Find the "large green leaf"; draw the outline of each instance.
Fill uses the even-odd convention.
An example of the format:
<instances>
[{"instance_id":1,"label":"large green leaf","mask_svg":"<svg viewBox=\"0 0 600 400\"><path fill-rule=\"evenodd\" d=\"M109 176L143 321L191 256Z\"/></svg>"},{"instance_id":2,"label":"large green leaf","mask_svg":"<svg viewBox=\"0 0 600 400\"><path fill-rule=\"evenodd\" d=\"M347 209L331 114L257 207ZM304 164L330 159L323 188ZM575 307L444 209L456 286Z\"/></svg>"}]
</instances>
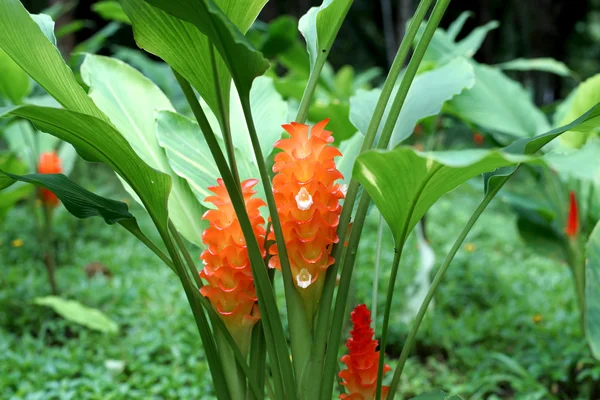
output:
<instances>
[{"instance_id":1,"label":"large green leaf","mask_svg":"<svg viewBox=\"0 0 600 400\"><path fill-rule=\"evenodd\" d=\"M102 120L107 121L106 117L94 104L77 82L71 70L65 63L57 48L51 43L23 6L18 0L1 0L0 5L0 47L26 72L63 106L70 110L93 116Z\"/></svg>"},{"instance_id":2,"label":"large green leaf","mask_svg":"<svg viewBox=\"0 0 600 400\"><path fill-rule=\"evenodd\" d=\"M160 111L157 117L157 132L159 143L166 151L171 167L179 176L187 181L199 201L206 207L213 207L213 205L204 201L206 197L213 194L207 188L215 185L220 175L219 171L197 122L176 113L168 111ZM238 162L239 173L241 179L258 178L258 169L248 158L249 154L242 152L236 148L236 158ZM218 138L222 148L224 148L224 144L221 138ZM259 195L264 192L257 188Z\"/></svg>"},{"instance_id":3,"label":"large green leaf","mask_svg":"<svg viewBox=\"0 0 600 400\"><path fill-rule=\"evenodd\" d=\"M306 40L308 53L310 59L311 69L315 65L317 58L322 54L326 57L331 47L339 29L349 9L354 0L324 0L320 7L312 7L299 21L299 29Z\"/></svg>"},{"instance_id":4,"label":"large green leaf","mask_svg":"<svg viewBox=\"0 0 600 400\"><path fill-rule=\"evenodd\" d=\"M91 88L89 94L99 108L106 114L117 129L129 143L133 149L150 167L170 175L173 181L173 186L169 201L169 215L177 229L191 242L201 246L202 229L201 218L204 210L199 204L187 183L176 175L171 168L164 151L158 143L156 132L155 114L160 110L174 111L170 102L155 84L133 68L121 61L107 57L92 55L87 55L81 69L82 80ZM126 184L126 189L130 189Z\"/></svg>"},{"instance_id":5,"label":"large green leaf","mask_svg":"<svg viewBox=\"0 0 600 400\"><path fill-rule=\"evenodd\" d=\"M107 333L116 333L120 330L117 324L102 312L96 309L88 307L78 302L71 300L67 300L56 296L36 297L33 302L38 305L50 307L58 314L65 319L94 330Z\"/></svg>"},{"instance_id":6,"label":"large green leaf","mask_svg":"<svg viewBox=\"0 0 600 400\"><path fill-rule=\"evenodd\" d=\"M346 140L340 144L339 149L342 154L340 158L336 160L336 166L343 176L343 183L348 185L352 177L352 170L356 159L360 153L360 150L364 140L364 135L357 131L350 139Z\"/></svg>"},{"instance_id":7,"label":"large green leaf","mask_svg":"<svg viewBox=\"0 0 600 400\"><path fill-rule=\"evenodd\" d=\"M136 154L128 143L114 127L103 120L84 114L63 109L27 105L5 109L0 109L0 116L10 114L30 120L39 129L70 143L77 149L79 153L91 157L87 160L104 162L114 170L131 186L142 201L157 225L166 232L168 219L167 200L171 186L171 180L169 176L151 168Z\"/></svg>"},{"instance_id":8,"label":"large green leaf","mask_svg":"<svg viewBox=\"0 0 600 400\"><path fill-rule=\"evenodd\" d=\"M533 103L529 95L519 83L512 80L495 68L479 64L473 63L476 82L473 88L457 96L450 102L447 111L460 118L494 132L499 132L517 137L530 137L549 130L550 126L545 116Z\"/></svg>"},{"instance_id":9,"label":"large green leaf","mask_svg":"<svg viewBox=\"0 0 600 400\"><path fill-rule=\"evenodd\" d=\"M24 97L28 95L31 87L28 75L2 50L0 50L0 97L8 98L13 104L19 104Z\"/></svg>"},{"instance_id":10,"label":"large green leaf","mask_svg":"<svg viewBox=\"0 0 600 400\"><path fill-rule=\"evenodd\" d=\"M133 215L129 213L127 204L117 201L104 198L93 193L87 190L68 179L65 175L59 174L38 174L18 175L7 172L0 169L0 188L8 187L16 182L23 182L32 184L50 190L58 197L69 212L76 217L82 219L88 218L96 216L101 217L109 224L113 224L121 220L132 219Z\"/></svg>"},{"instance_id":11,"label":"large green leaf","mask_svg":"<svg viewBox=\"0 0 600 400\"><path fill-rule=\"evenodd\" d=\"M390 147L393 147L411 135L415 126L419 120L439 113L444 103L460 93L465 89L471 89L475 84L475 78L472 66L465 59L459 58L439 68L418 75L412 84L393 131ZM362 133L366 133L371 117L374 111L382 89L374 89L369 91L359 90L355 96L351 98L350 120ZM387 119L392 104L388 104L383 119ZM382 123L379 128L378 136L384 127ZM399 88L395 87L391 97Z\"/></svg>"},{"instance_id":12,"label":"large green leaf","mask_svg":"<svg viewBox=\"0 0 600 400\"><path fill-rule=\"evenodd\" d=\"M410 147L399 147L390 151L368 151L359 156L354 166L353 175L366 189L392 230L397 246L402 243L415 225L433 204L442 196L477 175L527 160L524 156L514 155L496 150L491 151L478 149L461 151L419 152Z\"/></svg>"},{"instance_id":13,"label":"large green leaf","mask_svg":"<svg viewBox=\"0 0 600 400\"><path fill-rule=\"evenodd\" d=\"M562 118L556 122L561 125L571 121L597 103L600 102L600 74L597 74L580 84L569 97L567 107L561 113ZM561 143L571 147L579 148L590 138L598 135L598 126L594 126L588 130L570 131L564 134L561 138Z\"/></svg>"},{"instance_id":14,"label":"large green leaf","mask_svg":"<svg viewBox=\"0 0 600 400\"><path fill-rule=\"evenodd\" d=\"M131 24L130 20L124 12L121 6L118 1L108 0L103 1L99 1L93 4L92 7L93 11L99 14L103 19L116 21L122 23Z\"/></svg>"},{"instance_id":15,"label":"large green leaf","mask_svg":"<svg viewBox=\"0 0 600 400\"><path fill-rule=\"evenodd\" d=\"M586 308L585 312L586 330L586 336L594 357L600 360L600 221L595 227L590 236L587 244L586 269Z\"/></svg>"},{"instance_id":16,"label":"large green leaf","mask_svg":"<svg viewBox=\"0 0 600 400\"><path fill-rule=\"evenodd\" d=\"M240 94L244 96L249 94L253 80L264 73L268 69L269 64L262 54L254 49L244 35L247 30L265 3L265 0L257 0L249 1L241 7L238 2L232 0L216 2L212 0L181 0L176 2L169 0L145 0L150 4L163 10L175 17L192 24L204 35L204 51L200 55L206 62L210 63L209 51L210 47L209 40L221 56ZM153 24L151 28L158 31L161 35L166 33L160 25ZM202 79L213 85L213 81L202 75ZM227 87L223 87L223 95L227 94ZM221 74L223 70L219 69L216 73ZM132 18L135 27L137 22ZM188 37L182 40L189 42ZM168 30L173 30L170 26ZM214 75L209 73L209 77ZM216 113L216 108L212 108Z\"/></svg>"},{"instance_id":17,"label":"large green leaf","mask_svg":"<svg viewBox=\"0 0 600 400\"><path fill-rule=\"evenodd\" d=\"M583 182L591 182L600 185L600 140L594 139L587 142L582 148L577 150L569 148L565 149L557 149L544 155L545 160L553 170L557 172L564 179L576 179Z\"/></svg>"},{"instance_id":18,"label":"large green leaf","mask_svg":"<svg viewBox=\"0 0 600 400\"><path fill-rule=\"evenodd\" d=\"M539 71L553 73L565 77L573 76L573 72L563 63L552 58L538 58L530 59L518 58L513 60L496 65L496 67L504 70L527 71Z\"/></svg>"}]
</instances>

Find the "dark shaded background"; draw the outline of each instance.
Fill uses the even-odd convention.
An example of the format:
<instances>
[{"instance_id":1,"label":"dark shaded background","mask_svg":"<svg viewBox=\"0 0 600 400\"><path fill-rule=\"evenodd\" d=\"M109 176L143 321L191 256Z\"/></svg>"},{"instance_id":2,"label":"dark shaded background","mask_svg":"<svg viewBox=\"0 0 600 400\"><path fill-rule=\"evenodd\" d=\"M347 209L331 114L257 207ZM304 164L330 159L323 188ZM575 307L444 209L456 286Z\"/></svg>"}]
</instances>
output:
<instances>
[{"instance_id":1,"label":"dark shaded background","mask_svg":"<svg viewBox=\"0 0 600 400\"><path fill-rule=\"evenodd\" d=\"M479 62L493 64L517 58L551 57L564 62L583 79L600 71L600 0L452 0L441 24L444 28L463 11L470 10L475 15L467 21L462 34L468 33L474 28L491 20L498 20L501 26L490 33L475 58ZM375 66L387 68L398 44L407 21L418 4L418 0L355 0L336 42L329 60L336 69L345 64L352 64L358 71ZM573 84L551 74L534 72L530 73L518 73L513 76L533 87L535 100L538 105L545 105L563 97L572 88L563 86ZM90 27L61 39L61 48L68 51L74 44L86 39L107 23L90 9L91 1L81 0L71 13L60 20L58 24L63 24L74 18L92 21ZM267 22L284 13L300 18L311 6L321 4L321 0L270 0L260 15L260 19ZM135 47L130 27L123 27L110 41L108 48L102 53L109 53L110 45L116 44ZM50 4L67 0L22 0L30 12L40 12Z\"/></svg>"}]
</instances>

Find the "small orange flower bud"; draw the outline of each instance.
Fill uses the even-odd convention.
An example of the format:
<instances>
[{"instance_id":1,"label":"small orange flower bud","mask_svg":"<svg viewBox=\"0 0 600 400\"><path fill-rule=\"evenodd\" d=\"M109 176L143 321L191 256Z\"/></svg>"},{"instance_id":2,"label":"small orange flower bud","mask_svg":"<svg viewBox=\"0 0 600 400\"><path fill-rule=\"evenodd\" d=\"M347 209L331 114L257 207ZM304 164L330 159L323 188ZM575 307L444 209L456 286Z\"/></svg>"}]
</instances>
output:
<instances>
[{"instance_id":1,"label":"small orange flower bud","mask_svg":"<svg viewBox=\"0 0 600 400\"><path fill-rule=\"evenodd\" d=\"M273 170L275 174L273 181L273 192L290 261L293 278L305 301L305 306L309 312L314 312L321 294L325 271L334 261L330 255L333 244L339 242L336 232L341 211L340 200L344 198L346 187L335 182L344 177L336 168L334 158L341 155L338 149L331 145L333 141L332 133L324 129L329 120L324 120L312 127L294 122L283 127L292 137L278 140L273 146L283 151L275 156ZM281 269L277 246L270 246L269 251L272 256L269 263L269 267ZM275 238L271 231L270 238Z\"/></svg>"},{"instance_id":2,"label":"small orange flower bud","mask_svg":"<svg viewBox=\"0 0 600 400\"><path fill-rule=\"evenodd\" d=\"M473 135L473 140L477 145L481 145L483 144L485 140L484 136L480 133L478 132L474 132Z\"/></svg>"},{"instance_id":3,"label":"small orange flower bud","mask_svg":"<svg viewBox=\"0 0 600 400\"><path fill-rule=\"evenodd\" d=\"M58 174L62 173L61 161L56 152L43 152L40 156L38 163L38 173L43 174ZM44 205L51 207L55 207L60 203L56 195L48 189L42 188L40 191L40 197Z\"/></svg>"},{"instance_id":4,"label":"small orange flower bud","mask_svg":"<svg viewBox=\"0 0 600 400\"><path fill-rule=\"evenodd\" d=\"M356 307L351 314L351 318L353 325L351 336L346 343L348 354L342 357L341 361L346 364L347 368L341 371L339 375L343 380L342 385L345 386L349 393L340 395L339 399L364 400L375 400L376 394L378 367L380 352L376 350L379 341L373 339L374 332L371 326L370 312L364 303ZM389 386L382 386L382 399L386 398L389 390ZM383 374L390 372L390 367L385 364Z\"/></svg>"},{"instance_id":5,"label":"small orange flower bud","mask_svg":"<svg viewBox=\"0 0 600 400\"><path fill-rule=\"evenodd\" d=\"M220 315L244 355L248 350L250 334L253 326L260 318L256 303L257 297L245 239L229 196L222 179L218 179L218 185L208 188L215 194L206 198L206 201L215 205L216 209L208 210L202 218L209 221L209 226L203 233L203 242L207 245L207 249L200 255L205 265L199 275L209 283L200 289L201 294L209 299L214 308ZM265 235L264 219L258 209L266 204L261 199L252 197L257 192L252 188L258 183L256 179L245 180L241 185L247 211L256 237L262 252Z\"/></svg>"},{"instance_id":6,"label":"small orange flower bud","mask_svg":"<svg viewBox=\"0 0 600 400\"><path fill-rule=\"evenodd\" d=\"M577 234L579 230L579 222L577 201L576 196L574 191L570 191L569 196L569 209L566 226L564 231L566 235L570 238L574 238Z\"/></svg>"}]
</instances>

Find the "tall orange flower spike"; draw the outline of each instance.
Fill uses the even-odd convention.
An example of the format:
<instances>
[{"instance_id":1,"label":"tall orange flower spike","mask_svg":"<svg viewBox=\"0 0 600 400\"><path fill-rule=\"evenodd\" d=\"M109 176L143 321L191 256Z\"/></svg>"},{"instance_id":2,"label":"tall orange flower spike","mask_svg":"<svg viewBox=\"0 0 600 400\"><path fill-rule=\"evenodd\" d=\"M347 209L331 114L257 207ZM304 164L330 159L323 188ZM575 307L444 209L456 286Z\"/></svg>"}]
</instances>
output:
<instances>
[{"instance_id":1,"label":"tall orange flower spike","mask_svg":"<svg viewBox=\"0 0 600 400\"><path fill-rule=\"evenodd\" d=\"M218 185L207 188L215 194L207 197L206 201L212 203L217 208L209 210L203 215L203 219L209 221L209 226L203 233L203 241L207 248L201 255L205 268L200 272L200 276L208 283L200 289L202 295L208 298L228 328L243 354L247 354L251 329L260 317L256 303L257 297L245 239L229 196L222 179L217 180ZM265 220L260 213L259 208L265 205L264 201L252 196L257 192L252 188L259 182L255 179L248 179L241 184L245 204L256 237L262 252L266 233L264 225Z\"/></svg>"},{"instance_id":2,"label":"tall orange flower spike","mask_svg":"<svg viewBox=\"0 0 600 400\"><path fill-rule=\"evenodd\" d=\"M347 368L341 371L339 375L343 380L342 384L346 387L348 394L343 394L339 396L340 399L363 400L373 400L376 396L377 377L380 352L376 350L379 341L373 339L374 332L371 326L370 312L364 303L356 307L351 314L351 318L353 325L351 336L346 343L348 354L342 357L341 361L346 364ZM382 386L382 399L385 399L389 390L389 386ZM390 372L390 367L385 364L383 374Z\"/></svg>"},{"instance_id":3,"label":"tall orange flower spike","mask_svg":"<svg viewBox=\"0 0 600 400\"><path fill-rule=\"evenodd\" d=\"M38 163L38 173L43 174L58 174L62 173L61 161L56 152L43 152L40 156ZM42 187L39 192L42 203L46 206L51 207L55 207L59 204L59 200L55 194L49 190Z\"/></svg>"},{"instance_id":4,"label":"tall orange flower spike","mask_svg":"<svg viewBox=\"0 0 600 400\"><path fill-rule=\"evenodd\" d=\"M577 201L576 196L574 191L569 191L569 209L566 226L564 231L566 235L570 238L574 238L577 234L579 230L579 222Z\"/></svg>"},{"instance_id":5,"label":"tall orange flower spike","mask_svg":"<svg viewBox=\"0 0 600 400\"><path fill-rule=\"evenodd\" d=\"M334 158L341 155L338 149L330 144L334 141L332 133L324 129L329 119L317 123L311 130L307 125L292 122L282 127L291 135L276 142L274 146L282 151L275 156L273 170L275 174L273 181L273 192L290 261L293 278L303 297L307 311L314 313L321 294L326 269L335 261L330 255L332 244L339 242L336 232L341 211L340 200L344 198L345 188L335 182L344 177L336 168ZM269 250L272 257L269 262L269 267L281 269L277 246L271 246ZM271 231L270 238L275 238Z\"/></svg>"}]
</instances>

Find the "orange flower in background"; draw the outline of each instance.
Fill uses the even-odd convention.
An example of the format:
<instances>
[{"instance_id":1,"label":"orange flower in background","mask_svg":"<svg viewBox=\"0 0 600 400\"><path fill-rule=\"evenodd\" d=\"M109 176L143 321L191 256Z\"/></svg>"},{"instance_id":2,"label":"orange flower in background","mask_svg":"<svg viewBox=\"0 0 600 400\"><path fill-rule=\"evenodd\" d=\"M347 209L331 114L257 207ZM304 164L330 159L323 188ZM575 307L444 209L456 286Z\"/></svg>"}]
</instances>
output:
<instances>
[{"instance_id":1,"label":"orange flower in background","mask_svg":"<svg viewBox=\"0 0 600 400\"><path fill-rule=\"evenodd\" d=\"M206 201L215 205L216 209L208 210L202 218L209 221L209 226L203 233L203 242L207 245L207 249L200 255L205 267L199 274L208 284L200 289L202 295L208 298L215 309L219 314L243 353L247 352L252 328L260 317L256 303L257 297L245 239L229 196L222 179L217 179L218 186L208 187L215 195L207 197ZM265 205L263 199L252 197L257 192L252 188L258 183L256 179L245 180L241 185L247 211L256 237L262 252L266 233L264 225L265 220L260 214L259 208Z\"/></svg>"},{"instance_id":2,"label":"orange flower in background","mask_svg":"<svg viewBox=\"0 0 600 400\"><path fill-rule=\"evenodd\" d=\"M473 135L473 141L478 145L483 145L483 144L485 140L484 136L480 133L478 132L474 132Z\"/></svg>"},{"instance_id":3,"label":"orange flower in background","mask_svg":"<svg viewBox=\"0 0 600 400\"><path fill-rule=\"evenodd\" d=\"M574 191L569 191L569 209L566 226L564 231L566 235L570 238L574 238L577 234L579 230L579 222L577 201L576 196Z\"/></svg>"},{"instance_id":4,"label":"orange flower in background","mask_svg":"<svg viewBox=\"0 0 600 400\"><path fill-rule=\"evenodd\" d=\"M341 371L339 375L343 380L342 384L346 387L348 394L343 394L338 397L341 399L364 400L370 400L375 399L380 352L376 350L379 341L373 339L374 332L371 326L370 312L364 303L356 307L351 314L351 318L353 325L351 336L346 343L348 354L342 357L341 361L346 364L347 368ZM385 399L389 390L389 386L382 386L382 399ZM391 368L385 364L383 374L387 373Z\"/></svg>"},{"instance_id":5,"label":"orange flower in background","mask_svg":"<svg viewBox=\"0 0 600 400\"><path fill-rule=\"evenodd\" d=\"M274 146L282 151L275 156L273 170L275 174L273 181L273 192L290 261L293 278L303 297L306 309L314 312L321 293L326 269L335 261L330 255L332 244L339 242L336 232L341 211L340 200L344 198L345 188L335 182L344 177L336 168L334 158L341 155L338 149L330 144L334 141L332 133L324 129L329 120L323 120L310 129L308 125L293 123L282 126L291 136L277 141ZM272 257L269 262L269 267L281 269L277 246L271 246L269 250ZM269 237L274 239L273 231Z\"/></svg>"},{"instance_id":6,"label":"orange flower in background","mask_svg":"<svg viewBox=\"0 0 600 400\"><path fill-rule=\"evenodd\" d=\"M56 152L43 152L40 156L38 163L38 173L43 174L58 174L62 173L61 161ZM60 203L56 195L48 189L42 188L40 191L40 197L44 205L51 207L55 207Z\"/></svg>"}]
</instances>

